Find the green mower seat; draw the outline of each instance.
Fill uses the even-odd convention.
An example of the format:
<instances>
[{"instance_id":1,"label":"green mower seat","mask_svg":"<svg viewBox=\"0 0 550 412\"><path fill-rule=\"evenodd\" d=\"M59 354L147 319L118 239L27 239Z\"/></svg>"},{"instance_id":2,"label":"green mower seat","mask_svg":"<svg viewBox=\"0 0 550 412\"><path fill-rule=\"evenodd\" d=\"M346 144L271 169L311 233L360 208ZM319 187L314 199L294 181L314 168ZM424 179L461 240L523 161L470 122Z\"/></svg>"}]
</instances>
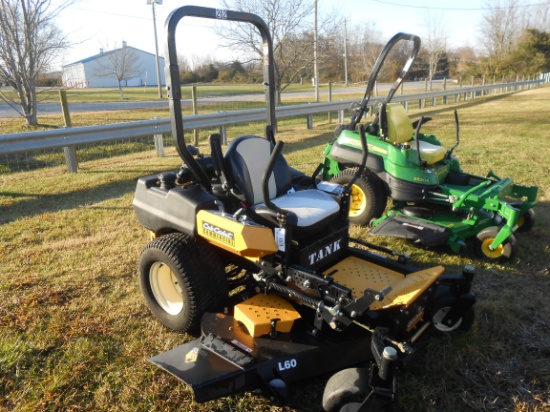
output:
<instances>
[{"instance_id":1,"label":"green mower seat","mask_svg":"<svg viewBox=\"0 0 550 412\"><path fill-rule=\"evenodd\" d=\"M403 106L399 103L390 103L382 106L382 110L386 111L385 116L387 123L387 137L394 145L402 143L406 143L411 141L413 136L414 130L411 122ZM420 156L428 165L432 165L444 159L447 151L441 146L436 145L420 140L419 143Z\"/></svg>"}]
</instances>

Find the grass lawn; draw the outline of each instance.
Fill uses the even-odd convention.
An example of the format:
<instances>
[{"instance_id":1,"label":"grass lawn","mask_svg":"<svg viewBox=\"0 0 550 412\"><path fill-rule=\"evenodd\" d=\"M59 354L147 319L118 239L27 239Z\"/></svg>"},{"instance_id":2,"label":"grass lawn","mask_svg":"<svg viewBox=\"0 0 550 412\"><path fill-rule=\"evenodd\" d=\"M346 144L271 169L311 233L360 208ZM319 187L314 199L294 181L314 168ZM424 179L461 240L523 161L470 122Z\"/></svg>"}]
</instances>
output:
<instances>
[{"instance_id":1,"label":"grass lawn","mask_svg":"<svg viewBox=\"0 0 550 412\"><path fill-rule=\"evenodd\" d=\"M165 158L154 157L154 150L80 163L78 174L66 174L64 166L0 175L0 410L37 411L55 410L304 411L319 411L326 376L294 386L287 406L273 406L265 399L249 393L196 405L190 390L173 377L148 363L146 359L193 338L166 330L147 312L136 277L138 254L148 241L148 232L137 223L131 204L137 177L179 168L181 161L170 147ZM479 262L470 254L458 256L446 251L423 250L403 241L368 236L368 229L352 228L352 234L411 255L419 267L443 264L449 272L458 272L466 263L475 266L476 320L472 330L460 337L431 340L398 378L399 400L404 411L550 411L550 306L548 302L550 275L550 129L547 122L550 111L550 87L525 92L477 99L456 105L429 107L421 114L435 118L422 129L437 135L449 148L454 142L453 108L458 108L461 124L461 144L454 152L467 172L485 175L490 168L500 177L513 177L517 183L539 186L536 226L531 232L517 235L519 249L516 257L506 265ZM312 131L302 124L282 127L277 137L286 142L284 153L291 166L311 172L322 158L322 148L331 138L335 124L317 123ZM230 136L259 131L259 127L246 131L244 127L230 131ZM419 117L418 111L410 111L413 119Z\"/></svg>"}]
</instances>

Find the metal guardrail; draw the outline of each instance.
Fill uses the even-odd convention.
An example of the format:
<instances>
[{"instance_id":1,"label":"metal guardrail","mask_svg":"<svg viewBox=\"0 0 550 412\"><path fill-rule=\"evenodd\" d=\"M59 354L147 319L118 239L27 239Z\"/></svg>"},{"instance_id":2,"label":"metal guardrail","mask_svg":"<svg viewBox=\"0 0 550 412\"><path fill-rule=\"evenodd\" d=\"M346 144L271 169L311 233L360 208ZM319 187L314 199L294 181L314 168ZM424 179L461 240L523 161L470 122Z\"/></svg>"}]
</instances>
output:
<instances>
[{"instance_id":1,"label":"metal guardrail","mask_svg":"<svg viewBox=\"0 0 550 412\"><path fill-rule=\"evenodd\" d=\"M107 142L130 138L163 134L172 132L170 118L165 118L95 126L63 128L52 130L0 135L0 154L7 154L57 148L71 148L92 143ZM439 97L455 96L457 102L460 95L475 97L479 94L492 90L498 90L502 92L534 87L544 83L544 79L468 87L450 90L432 91L413 94L394 95L392 101L397 102L422 101ZM222 136L226 126L240 123L261 121L265 119L265 109L256 109L183 116L184 130L218 127L222 128ZM343 122L344 113L355 100L336 101L276 107L276 115L277 119L300 116L308 116L308 128L312 123L311 116L316 113L331 112L340 112L340 122ZM375 97L371 99L372 106L377 106L384 97Z\"/></svg>"}]
</instances>

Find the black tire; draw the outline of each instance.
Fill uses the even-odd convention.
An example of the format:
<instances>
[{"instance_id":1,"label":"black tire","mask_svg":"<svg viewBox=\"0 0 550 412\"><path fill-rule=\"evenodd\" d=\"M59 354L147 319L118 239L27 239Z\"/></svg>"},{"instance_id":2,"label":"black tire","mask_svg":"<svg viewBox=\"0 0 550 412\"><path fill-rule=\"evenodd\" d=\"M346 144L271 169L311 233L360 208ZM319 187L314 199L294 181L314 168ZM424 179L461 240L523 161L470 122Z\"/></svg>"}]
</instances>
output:
<instances>
[{"instance_id":1,"label":"black tire","mask_svg":"<svg viewBox=\"0 0 550 412\"><path fill-rule=\"evenodd\" d=\"M446 297L442 297L431 303L429 309L433 328L436 334L458 333L465 332L471 329L475 319L475 313L473 307L471 307L466 311L462 317L452 324L445 324L441 322L444 317L456 303L456 299L450 296Z\"/></svg>"},{"instance_id":2,"label":"black tire","mask_svg":"<svg viewBox=\"0 0 550 412\"><path fill-rule=\"evenodd\" d=\"M534 209L530 208L518 219L517 226L518 224L517 232L525 233L530 231L533 227L535 223L536 219L536 215ZM514 204L511 205L514 206Z\"/></svg>"},{"instance_id":3,"label":"black tire","mask_svg":"<svg viewBox=\"0 0 550 412\"><path fill-rule=\"evenodd\" d=\"M349 221L354 224L365 226L374 218L380 217L383 213L387 204L387 196L382 183L376 175L368 171L364 171L357 179L353 185L350 204ZM359 168L351 168L343 170L330 181L347 186Z\"/></svg>"},{"instance_id":4,"label":"black tire","mask_svg":"<svg viewBox=\"0 0 550 412\"><path fill-rule=\"evenodd\" d=\"M322 405L324 410L328 412L339 412L345 406L351 404L362 403L369 394L371 390L369 383L369 370L366 368L349 368L340 371L333 375L327 382L323 395Z\"/></svg>"},{"instance_id":5,"label":"black tire","mask_svg":"<svg viewBox=\"0 0 550 412\"><path fill-rule=\"evenodd\" d=\"M485 229L478 233L474 241L474 251L477 257L487 261L503 261L510 260L515 254L517 246L517 241L513 235L509 236L500 246L493 251L489 249L489 246L493 241L499 232L500 228L496 226L492 226Z\"/></svg>"},{"instance_id":6,"label":"black tire","mask_svg":"<svg viewBox=\"0 0 550 412\"><path fill-rule=\"evenodd\" d=\"M199 239L195 239L180 233L173 233L158 238L149 243L142 251L139 263L139 280L142 293L149 308L156 318L167 328L180 332L197 332L202 316L205 312L222 310L226 302L228 294L226 277L224 267L214 250L211 246Z\"/></svg>"}]
</instances>

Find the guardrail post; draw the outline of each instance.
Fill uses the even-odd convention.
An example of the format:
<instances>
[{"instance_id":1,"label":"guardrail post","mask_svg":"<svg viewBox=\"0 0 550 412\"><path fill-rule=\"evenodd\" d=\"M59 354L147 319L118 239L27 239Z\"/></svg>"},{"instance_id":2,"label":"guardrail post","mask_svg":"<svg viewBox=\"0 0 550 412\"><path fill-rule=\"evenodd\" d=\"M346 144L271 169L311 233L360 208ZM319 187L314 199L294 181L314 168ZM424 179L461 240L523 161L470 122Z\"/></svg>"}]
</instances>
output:
<instances>
[{"instance_id":1,"label":"guardrail post","mask_svg":"<svg viewBox=\"0 0 550 412\"><path fill-rule=\"evenodd\" d=\"M338 120L339 124L343 124L344 122L344 109L340 109L338 112Z\"/></svg>"},{"instance_id":2,"label":"guardrail post","mask_svg":"<svg viewBox=\"0 0 550 412\"><path fill-rule=\"evenodd\" d=\"M157 157L165 157L165 154L163 140L163 135L161 134L154 134L153 137L154 137L154 141Z\"/></svg>"},{"instance_id":3,"label":"guardrail post","mask_svg":"<svg viewBox=\"0 0 550 412\"><path fill-rule=\"evenodd\" d=\"M474 87L475 83L475 81L474 76L471 76L471 86ZM476 93L477 92L473 91L471 93L471 98L474 99L475 99L476 95Z\"/></svg>"},{"instance_id":4,"label":"guardrail post","mask_svg":"<svg viewBox=\"0 0 550 412\"><path fill-rule=\"evenodd\" d=\"M66 166L69 173L77 173L78 164L76 155L76 151L74 146L67 146L63 147L65 158Z\"/></svg>"},{"instance_id":5,"label":"guardrail post","mask_svg":"<svg viewBox=\"0 0 550 412\"><path fill-rule=\"evenodd\" d=\"M227 128L225 125L221 125L223 126L220 126L219 131L222 139L222 143L223 145L227 145L228 144L227 139Z\"/></svg>"},{"instance_id":6,"label":"guardrail post","mask_svg":"<svg viewBox=\"0 0 550 412\"><path fill-rule=\"evenodd\" d=\"M197 115L198 113L197 100L196 86L192 86L191 90L192 96L192 105L193 115ZM194 128L193 133L193 144L198 147L199 141L199 130Z\"/></svg>"},{"instance_id":7,"label":"guardrail post","mask_svg":"<svg viewBox=\"0 0 550 412\"><path fill-rule=\"evenodd\" d=\"M313 127L313 115L311 114L309 114L306 116L307 120L307 129L312 129Z\"/></svg>"},{"instance_id":8,"label":"guardrail post","mask_svg":"<svg viewBox=\"0 0 550 412\"><path fill-rule=\"evenodd\" d=\"M157 157L165 157L164 146L163 135L160 133L153 133L153 138ZM154 120L160 119L157 117L153 117L153 121Z\"/></svg>"},{"instance_id":9,"label":"guardrail post","mask_svg":"<svg viewBox=\"0 0 550 412\"><path fill-rule=\"evenodd\" d=\"M332 82L329 82L328 85L328 101L331 102L332 100ZM328 122L329 124L332 123L332 112L329 111L328 114Z\"/></svg>"},{"instance_id":10,"label":"guardrail post","mask_svg":"<svg viewBox=\"0 0 550 412\"><path fill-rule=\"evenodd\" d=\"M64 146L63 149L65 157L66 166L69 173L77 173L78 165L76 154L76 150L74 146ZM59 92L60 102L61 100L62 113L64 120L65 127L71 127L72 125L66 93L66 91L60 89Z\"/></svg>"}]
</instances>

